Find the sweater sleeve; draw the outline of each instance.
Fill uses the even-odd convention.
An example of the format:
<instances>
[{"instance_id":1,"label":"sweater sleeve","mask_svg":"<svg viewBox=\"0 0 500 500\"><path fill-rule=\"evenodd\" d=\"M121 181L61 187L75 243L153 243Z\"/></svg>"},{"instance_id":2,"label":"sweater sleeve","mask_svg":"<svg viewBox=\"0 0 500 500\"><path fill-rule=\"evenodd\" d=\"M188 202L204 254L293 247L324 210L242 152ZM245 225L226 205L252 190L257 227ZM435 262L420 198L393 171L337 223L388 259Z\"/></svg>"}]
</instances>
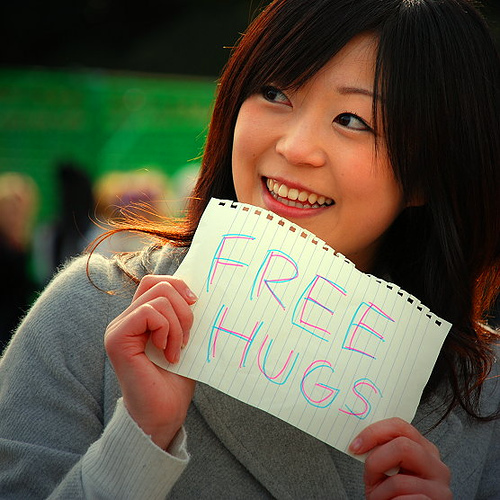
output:
<instances>
[{"instance_id":1,"label":"sweater sleeve","mask_svg":"<svg viewBox=\"0 0 500 500\"><path fill-rule=\"evenodd\" d=\"M185 432L181 429L166 453L152 443L149 436L145 435L129 415L121 399L119 400L114 416L104 431L103 436L91 446L83 459L82 466L83 487L86 498L98 499L119 498L124 500L141 498L156 499L164 499L182 472L188 460ZM165 478L167 469L170 473Z\"/></svg>"},{"instance_id":2,"label":"sweater sleeve","mask_svg":"<svg viewBox=\"0 0 500 500\"><path fill-rule=\"evenodd\" d=\"M478 500L494 500L500 498L500 420L496 420L494 426L485 466L483 468L483 473L480 482L479 490L475 498Z\"/></svg>"},{"instance_id":3,"label":"sweater sleeve","mask_svg":"<svg viewBox=\"0 0 500 500\"><path fill-rule=\"evenodd\" d=\"M500 498L500 418L489 424L493 426L487 454L480 482L479 490L476 495L476 500L492 500ZM496 350L496 362L490 375L486 381L483 391L483 398L487 400L491 406L490 411L500 413L500 369L499 365L500 355L500 345Z\"/></svg>"},{"instance_id":4,"label":"sweater sleeve","mask_svg":"<svg viewBox=\"0 0 500 500\"><path fill-rule=\"evenodd\" d=\"M0 361L0 499L69 498L132 498L122 494L126 487L131 493L155 491L146 498L164 498L188 461L183 435L173 454L162 451L145 435L119 403L109 423L105 414L106 372L109 368L103 344L104 332L108 323L130 303L133 291L123 288L123 277L115 264L95 254L90 271L91 283L86 273L87 257L77 259L56 277L38 299L20 326ZM101 290L118 290L116 294L106 294ZM102 480L111 471L110 482Z\"/></svg>"}]
</instances>

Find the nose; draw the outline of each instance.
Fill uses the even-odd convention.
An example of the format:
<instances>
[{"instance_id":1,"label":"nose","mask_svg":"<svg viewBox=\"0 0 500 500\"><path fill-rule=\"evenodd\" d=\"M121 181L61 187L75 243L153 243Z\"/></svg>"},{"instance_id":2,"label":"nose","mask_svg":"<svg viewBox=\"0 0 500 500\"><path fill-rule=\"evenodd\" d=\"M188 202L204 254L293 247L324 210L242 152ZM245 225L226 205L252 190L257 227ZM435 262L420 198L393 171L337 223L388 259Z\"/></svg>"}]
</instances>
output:
<instances>
[{"instance_id":1,"label":"nose","mask_svg":"<svg viewBox=\"0 0 500 500\"><path fill-rule=\"evenodd\" d=\"M320 167L325 164L327 157L326 152L322 144L322 140L319 129L320 127L316 125L309 120L301 119L287 125L276 144L276 150L278 154L282 156L291 164L299 166L305 166Z\"/></svg>"}]
</instances>

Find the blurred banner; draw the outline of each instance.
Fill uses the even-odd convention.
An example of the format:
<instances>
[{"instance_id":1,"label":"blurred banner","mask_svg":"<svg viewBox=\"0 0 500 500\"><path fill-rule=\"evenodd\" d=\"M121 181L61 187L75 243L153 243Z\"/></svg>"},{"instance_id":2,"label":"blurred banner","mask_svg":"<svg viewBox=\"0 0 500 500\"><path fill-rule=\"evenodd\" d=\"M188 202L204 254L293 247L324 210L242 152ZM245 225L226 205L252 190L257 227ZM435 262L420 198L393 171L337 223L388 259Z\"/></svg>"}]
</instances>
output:
<instances>
[{"instance_id":1,"label":"blurred banner","mask_svg":"<svg viewBox=\"0 0 500 500\"><path fill-rule=\"evenodd\" d=\"M56 167L62 161L75 161L82 165L94 179L109 171L128 171L136 169L153 168L170 176L192 162L197 163L204 144L216 83L211 79L168 78L156 75L128 74L97 71L78 72L39 70L0 70L0 172L12 171L28 174L35 180L40 190L40 219L44 220L52 217L57 210Z\"/></svg>"}]
</instances>

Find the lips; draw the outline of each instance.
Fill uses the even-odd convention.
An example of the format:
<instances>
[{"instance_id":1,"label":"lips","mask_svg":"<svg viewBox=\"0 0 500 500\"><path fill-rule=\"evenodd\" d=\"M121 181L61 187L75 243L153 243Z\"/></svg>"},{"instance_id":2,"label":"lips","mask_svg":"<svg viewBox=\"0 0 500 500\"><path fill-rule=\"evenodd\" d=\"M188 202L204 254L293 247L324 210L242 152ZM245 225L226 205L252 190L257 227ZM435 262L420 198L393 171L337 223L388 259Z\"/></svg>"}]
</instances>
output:
<instances>
[{"instance_id":1,"label":"lips","mask_svg":"<svg viewBox=\"0 0 500 500\"><path fill-rule=\"evenodd\" d=\"M267 177L266 184L271 196L278 201L288 206L298 208L309 209L322 208L330 206L334 204L334 201L330 198L311 192L290 187L283 183Z\"/></svg>"}]
</instances>

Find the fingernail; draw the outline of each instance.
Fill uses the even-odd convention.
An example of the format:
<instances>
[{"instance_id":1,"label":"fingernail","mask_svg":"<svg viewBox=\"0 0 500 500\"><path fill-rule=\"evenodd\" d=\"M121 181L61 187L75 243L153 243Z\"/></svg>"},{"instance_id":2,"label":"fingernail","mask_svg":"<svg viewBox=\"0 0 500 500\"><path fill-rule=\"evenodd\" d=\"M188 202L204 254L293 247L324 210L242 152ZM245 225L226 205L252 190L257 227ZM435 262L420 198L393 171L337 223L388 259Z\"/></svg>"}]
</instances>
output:
<instances>
[{"instance_id":1,"label":"fingernail","mask_svg":"<svg viewBox=\"0 0 500 500\"><path fill-rule=\"evenodd\" d=\"M186 290L186 298L187 298L189 302L194 303L198 300L198 298L188 287Z\"/></svg>"},{"instance_id":2,"label":"fingernail","mask_svg":"<svg viewBox=\"0 0 500 500\"><path fill-rule=\"evenodd\" d=\"M357 453L361 450L362 446L362 442L361 438L356 438L351 444L349 448L350 450L351 451L356 454Z\"/></svg>"},{"instance_id":3,"label":"fingernail","mask_svg":"<svg viewBox=\"0 0 500 500\"><path fill-rule=\"evenodd\" d=\"M400 467L394 467L383 473L386 475L390 477L395 475L399 473L400 469Z\"/></svg>"}]
</instances>

